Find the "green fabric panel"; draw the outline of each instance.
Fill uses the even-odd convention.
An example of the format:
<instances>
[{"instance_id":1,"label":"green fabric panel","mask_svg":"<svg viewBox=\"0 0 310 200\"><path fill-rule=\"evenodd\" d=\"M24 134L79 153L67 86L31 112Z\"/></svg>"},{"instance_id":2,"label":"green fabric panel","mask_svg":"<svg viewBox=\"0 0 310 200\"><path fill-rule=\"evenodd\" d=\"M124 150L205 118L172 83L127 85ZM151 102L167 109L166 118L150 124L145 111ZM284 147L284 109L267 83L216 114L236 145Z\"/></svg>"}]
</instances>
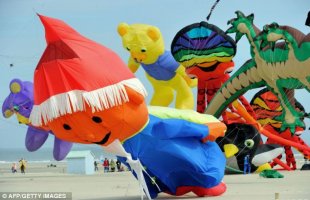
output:
<instances>
[{"instance_id":1,"label":"green fabric panel","mask_svg":"<svg viewBox=\"0 0 310 200\"><path fill-rule=\"evenodd\" d=\"M277 171L272 169L267 169L269 170L264 170L258 175L265 178L282 178L285 176L283 175Z\"/></svg>"},{"instance_id":2,"label":"green fabric panel","mask_svg":"<svg viewBox=\"0 0 310 200\"><path fill-rule=\"evenodd\" d=\"M206 114L202 114L192 110L184 110L167 107L152 106L148 106L149 113L157 117L165 119L174 118L181 119L200 124L203 124L213 122L219 122L219 120L214 117L214 116Z\"/></svg>"}]
</instances>

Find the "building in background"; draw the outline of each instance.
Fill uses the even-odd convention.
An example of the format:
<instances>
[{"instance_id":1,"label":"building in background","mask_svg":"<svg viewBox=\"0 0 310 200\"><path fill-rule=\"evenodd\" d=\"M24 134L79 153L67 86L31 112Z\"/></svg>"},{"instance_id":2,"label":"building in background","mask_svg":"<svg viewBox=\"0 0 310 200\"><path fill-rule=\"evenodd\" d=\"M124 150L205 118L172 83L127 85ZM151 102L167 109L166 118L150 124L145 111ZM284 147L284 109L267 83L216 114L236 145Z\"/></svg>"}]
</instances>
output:
<instances>
[{"instance_id":1,"label":"building in background","mask_svg":"<svg viewBox=\"0 0 310 200\"><path fill-rule=\"evenodd\" d=\"M94 174L94 160L95 158L93 153L89 150L86 150L82 151L70 151L70 152L67 156L67 173L74 174L85 174L89 175L90 174Z\"/></svg>"}]
</instances>

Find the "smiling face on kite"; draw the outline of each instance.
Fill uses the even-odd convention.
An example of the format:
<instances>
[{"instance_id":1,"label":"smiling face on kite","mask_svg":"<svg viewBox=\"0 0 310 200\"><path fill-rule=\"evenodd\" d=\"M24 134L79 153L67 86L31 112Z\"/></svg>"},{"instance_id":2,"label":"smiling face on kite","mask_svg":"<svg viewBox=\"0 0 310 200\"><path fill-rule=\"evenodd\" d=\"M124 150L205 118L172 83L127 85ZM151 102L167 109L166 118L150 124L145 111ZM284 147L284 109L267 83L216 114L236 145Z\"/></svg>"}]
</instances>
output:
<instances>
[{"instance_id":1,"label":"smiling face on kite","mask_svg":"<svg viewBox=\"0 0 310 200\"><path fill-rule=\"evenodd\" d=\"M84 37L62 21L48 17L40 16L40 18L45 27L46 33L47 46L36 68L34 78L34 104L30 119L31 123L35 126L47 126L57 137L66 141L81 143L93 143L106 146L118 138L121 142L137 133L141 129L145 126L148 121L148 114L144 99L146 92L144 87L141 83L128 68L117 54L105 47L95 42Z\"/></svg>"},{"instance_id":2,"label":"smiling face on kite","mask_svg":"<svg viewBox=\"0 0 310 200\"><path fill-rule=\"evenodd\" d=\"M88 106L86 106L85 111L81 111L58 117L47 124L56 135L57 137L67 141L90 144L91 143L106 146L118 138L122 142L131 137L144 127L148 120L148 112L144 101L144 97L141 95L128 88L130 101L118 106L117 106L101 111L92 112L92 109Z\"/></svg>"},{"instance_id":3,"label":"smiling face on kite","mask_svg":"<svg viewBox=\"0 0 310 200\"><path fill-rule=\"evenodd\" d=\"M186 67L187 73L192 75L196 77L201 80L210 80L219 78L232 71L234 64L232 60L236 52L236 46L234 41L220 29L213 25L206 22L202 22L200 23L195 23L187 26L180 30L175 36L171 45L171 51L175 59L184 66Z\"/></svg>"}]
</instances>

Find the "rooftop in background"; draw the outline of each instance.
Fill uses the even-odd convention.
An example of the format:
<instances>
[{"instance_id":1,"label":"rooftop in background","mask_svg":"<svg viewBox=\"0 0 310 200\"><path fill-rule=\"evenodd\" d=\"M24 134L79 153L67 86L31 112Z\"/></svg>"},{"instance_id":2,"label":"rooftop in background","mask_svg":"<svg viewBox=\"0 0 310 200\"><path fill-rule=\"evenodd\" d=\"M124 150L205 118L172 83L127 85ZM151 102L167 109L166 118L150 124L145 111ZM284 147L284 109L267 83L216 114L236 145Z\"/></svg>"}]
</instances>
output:
<instances>
[{"instance_id":1,"label":"rooftop in background","mask_svg":"<svg viewBox=\"0 0 310 200\"><path fill-rule=\"evenodd\" d=\"M95 155L91 152L93 151L87 150L83 150L85 151L70 151L66 158L79 158L88 156L90 153L95 159Z\"/></svg>"}]
</instances>

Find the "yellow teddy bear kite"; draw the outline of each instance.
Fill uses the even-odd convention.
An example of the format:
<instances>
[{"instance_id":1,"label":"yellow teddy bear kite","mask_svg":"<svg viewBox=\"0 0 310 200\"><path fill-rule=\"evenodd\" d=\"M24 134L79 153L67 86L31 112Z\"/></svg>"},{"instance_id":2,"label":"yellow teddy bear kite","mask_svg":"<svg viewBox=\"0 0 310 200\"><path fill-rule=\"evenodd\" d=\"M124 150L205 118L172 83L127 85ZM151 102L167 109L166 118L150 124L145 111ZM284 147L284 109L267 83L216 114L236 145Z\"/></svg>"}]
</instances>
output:
<instances>
[{"instance_id":1,"label":"yellow teddy bear kite","mask_svg":"<svg viewBox=\"0 0 310 200\"><path fill-rule=\"evenodd\" d=\"M121 23L118 27L118 32L122 39L123 45L130 53L130 57L128 63L130 70L134 73L136 72L140 65L144 68L147 77L153 86L154 90L154 93L150 103L151 105L162 106L168 106L173 101L174 95L174 89L176 92L176 108L185 109L193 109L194 105L194 99L190 87L193 87L197 85L197 79L190 79L186 73L184 67L174 60L173 56L171 55L170 51L165 50L163 38L159 29L154 26L143 24L135 24L129 25L125 23Z\"/></svg>"}]
</instances>

